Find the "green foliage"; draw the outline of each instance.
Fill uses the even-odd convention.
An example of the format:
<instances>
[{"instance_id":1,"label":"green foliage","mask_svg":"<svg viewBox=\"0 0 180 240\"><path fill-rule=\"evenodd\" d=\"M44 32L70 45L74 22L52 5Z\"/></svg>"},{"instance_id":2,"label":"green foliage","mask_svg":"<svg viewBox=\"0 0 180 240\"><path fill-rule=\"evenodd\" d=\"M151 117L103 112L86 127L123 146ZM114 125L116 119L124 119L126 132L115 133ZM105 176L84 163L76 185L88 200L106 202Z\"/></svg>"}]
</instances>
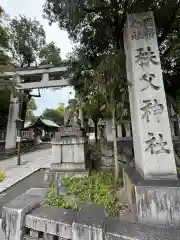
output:
<instances>
[{"instance_id":1,"label":"green foliage","mask_svg":"<svg viewBox=\"0 0 180 240\"><path fill-rule=\"evenodd\" d=\"M16 63L20 64L23 68L25 66L29 66L33 63L36 62L40 52L44 46L45 42L45 32L42 25L36 20L32 19L28 19L24 16L20 16L17 18L16 16L15 18L11 20L9 28L9 37L10 51L12 56L12 60Z\"/></svg>"},{"instance_id":2,"label":"green foliage","mask_svg":"<svg viewBox=\"0 0 180 240\"><path fill-rule=\"evenodd\" d=\"M64 115L65 110L64 105L59 105L56 110L57 110L58 113L62 115Z\"/></svg>"},{"instance_id":3,"label":"green foliage","mask_svg":"<svg viewBox=\"0 0 180 240\"><path fill-rule=\"evenodd\" d=\"M7 51L9 47L8 41L9 39L8 35L8 31L6 27L4 25L3 27L3 22L2 15L4 12L5 11L1 8L0 25L0 65L4 65L8 63L9 59L8 54L7 56Z\"/></svg>"},{"instance_id":4,"label":"green foliage","mask_svg":"<svg viewBox=\"0 0 180 240\"><path fill-rule=\"evenodd\" d=\"M3 127L7 124L9 111L10 95L10 91L7 89L3 90L1 90L0 93L0 126L4 126Z\"/></svg>"},{"instance_id":5,"label":"green foliage","mask_svg":"<svg viewBox=\"0 0 180 240\"><path fill-rule=\"evenodd\" d=\"M53 121L59 125L65 124L64 123L64 115L56 109L50 109L46 108L43 112L41 116L43 118L48 119Z\"/></svg>"},{"instance_id":6,"label":"green foliage","mask_svg":"<svg viewBox=\"0 0 180 240\"><path fill-rule=\"evenodd\" d=\"M55 65L61 63L61 58L60 54L61 52L60 48L56 47L54 43L55 42L51 42L51 43L45 45L43 49L41 49L39 57L40 57L40 60L41 64L51 64Z\"/></svg>"},{"instance_id":7,"label":"green foliage","mask_svg":"<svg viewBox=\"0 0 180 240\"><path fill-rule=\"evenodd\" d=\"M31 98L29 102L28 103L26 113L26 121L28 121L32 122L36 120L36 116L34 115L34 111L37 110L37 106L34 98Z\"/></svg>"},{"instance_id":8,"label":"green foliage","mask_svg":"<svg viewBox=\"0 0 180 240\"><path fill-rule=\"evenodd\" d=\"M77 204L73 201L69 201L66 199L65 201L64 197L58 196L57 198L56 192L56 188L55 183L53 183L46 196L45 201L44 200L45 205L56 207L70 208L76 210L78 210L78 208Z\"/></svg>"},{"instance_id":9,"label":"green foliage","mask_svg":"<svg viewBox=\"0 0 180 240\"><path fill-rule=\"evenodd\" d=\"M129 110L129 106L128 93L127 87L129 83L127 81L125 69L125 57L123 51L119 51L115 54L109 54L108 56L104 56L104 60L100 62L96 69L96 75L95 73L94 83L98 92L102 94L104 98L107 115L110 113L112 118L112 112L114 108L116 111L116 119L122 120L123 117L128 114Z\"/></svg>"},{"instance_id":10,"label":"green foliage","mask_svg":"<svg viewBox=\"0 0 180 240\"><path fill-rule=\"evenodd\" d=\"M83 76L87 73L84 70L89 69L89 63L97 64L99 57L115 53L121 49L123 49L123 33L127 14L142 12L153 11L157 30L158 42L161 57L163 72L168 76L164 79L165 85L168 89L168 93L174 94L179 86L180 62L180 23L179 19L180 13L180 1L178 0L169 1L161 0L133 0L135 1L124 0L120 1L116 0L99 0L95 1L89 0L73 0L69 1L65 0L46 0L44 7L44 14L50 23L57 22L61 29L68 31L69 35L74 42L80 43L81 49L80 53L72 57L71 60L77 60L73 64L74 71L73 84L77 90L81 89L84 93L84 81L87 79ZM169 81L170 77L172 77L172 81ZM174 81L175 77L178 81Z\"/></svg>"},{"instance_id":11,"label":"green foliage","mask_svg":"<svg viewBox=\"0 0 180 240\"><path fill-rule=\"evenodd\" d=\"M180 115L180 89L178 89L176 93L176 109L175 109L178 115L179 113Z\"/></svg>"},{"instance_id":12,"label":"green foliage","mask_svg":"<svg viewBox=\"0 0 180 240\"><path fill-rule=\"evenodd\" d=\"M152 11L154 12L158 35L159 45L164 47L164 51L170 47L174 48L174 42L169 39L169 35L177 35L180 25L179 19L180 7L180 1L178 0L171 1L155 0L138 1L138 0L133 1L123 0L122 1L114 0L107 1L103 0L91 1L93 0L76 0L70 1L62 0L60 5L58 0L46 0L44 8L45 17L51 22L58 22L60 27L67 30L74 41L78 41L86 46L89 51L88 54L101 53L107 52L110 48L114 47L118 49L123 45L123 31L127 14L131 13ZM180 42L180 40L176 41Z\"/></svg>"},{"instance_id":13,"label":"green foliage","mask_svg":"<svg viewBox=\"0 0 180 240\"><path fill-rule=\"evenodd\" d=\"M103 95L99 92L98 92L95 91L90 94L84 99L84 104L82 104L83 107L85 111L85 114L93 120L93 122L98 122L99 119L104 117L104 114L103 107L105 104L105 99Z\"/></svg>"},{"instance_id":14,"label":"green foliage","mask_svg":"<svg viewBox=\"0 0 180 240\"><path fill-rule=\"evenodd\" d=\"M6 177L4 172L2 171L0 171L0 182L2 182L5 178Z\"/></svg>"},{"instance_id":15,"label":"green foliage","mask_svg":"<svg viewBox=\"0 0 180 240\"><path fill-rule=\"evenodd\" d=\"M113 175L110 171L106 171L102 172L94 172L91 176L82 178L65 178L62 183L66 186L67 190L67 194L73 196L78 199L77 204L73 202L73 203L68 202L62 197L57 197L55 191L55 185L52 186L48 194L45 203L51 206L66 207L66 206L74 209L78 209L82 203L86 203L99 204L104 206L108 215L113 216L118 214L121 207L116 197L115 198L115 193L116 189L114 184Z\"/></svg>"}]
</instances>

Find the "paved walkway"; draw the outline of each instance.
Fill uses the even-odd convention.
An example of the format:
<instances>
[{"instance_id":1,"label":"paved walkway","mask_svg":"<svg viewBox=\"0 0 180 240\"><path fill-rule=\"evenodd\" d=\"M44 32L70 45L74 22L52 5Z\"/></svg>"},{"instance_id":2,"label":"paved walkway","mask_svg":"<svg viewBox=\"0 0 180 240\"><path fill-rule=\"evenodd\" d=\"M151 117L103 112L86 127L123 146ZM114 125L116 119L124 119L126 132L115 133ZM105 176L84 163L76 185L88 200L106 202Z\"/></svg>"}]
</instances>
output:
<instances>
[{"instance_id":1,"label":"paved walkway","mask_svg":"<svg viewBox=\"0 0 180 240\"><path fill-rule=\"evenodd\" d=\"M44 150L40 150L36 152L27 153L27 154L21 156L21 164L19 167L17 164L17 157L10 158L6 160L0 161L0 170L4 171L6 175L6 177L4 181L0 183L0 192L2 196L3 194L2 192L9 188L21 180L27 177L41 168L49 168L49 167L51 160L51 149L46 149ZM1 218L0 220L0 240L5 240L4 235L1 229ZM35 182L38 179L34 179Z\"/></svg>"},{"instance_id":2,"label":"paved walkway","mask_svg":"<svg viewBox=\"0 0 180 240\"><path fill-rule=\"evenodd\" d=\"M13 185L31 174L41 168L49 168L49 167L51 160L51 149L47 149L45 150L40 150L36 152L28 153L22 156L21 157L21 164L19 167L17 164L17 157L14 157L0 162L0 170L4 170L6 177L4 181L0 183L0 193L1 193Z\"/></svg>"},{"instance_id":3,"label":"paved walkway","mask_svg":"<svg viewBox=\"0 0 180 240\"><path fill-rule=\"evenodd\" d=\"M15 184L21 180L32 174L34 172L41 168L48 168L50 164L51 160L51 149L48 149L44 150L40 150L36 152L34 152L28 153L22 156L21 157L21 165L17 167L17 157L10 158L2 161L0 161L0 170L1 170L5 171L6 177L3 182L0 183L0 193L1 193ZM1 230L1 218L0 221L0 240L4 240L4 235L2 231Z\"/></svg>"}]
</instances>

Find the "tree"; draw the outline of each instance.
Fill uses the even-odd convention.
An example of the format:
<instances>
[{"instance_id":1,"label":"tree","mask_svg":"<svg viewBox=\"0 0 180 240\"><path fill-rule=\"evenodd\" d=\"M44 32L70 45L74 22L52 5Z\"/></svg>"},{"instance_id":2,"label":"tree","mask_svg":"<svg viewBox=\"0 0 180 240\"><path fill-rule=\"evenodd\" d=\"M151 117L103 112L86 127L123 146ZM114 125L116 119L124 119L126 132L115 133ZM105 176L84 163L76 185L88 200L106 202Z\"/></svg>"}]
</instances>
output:
<instances>
[{"instance_id":1,"label":"tree","mask_svg":"<svg viewBox=\"0 0 180 240\"><path fill-rule=\"evenodd\" d=\"M117 120L123 120L122 118L127 111L125 111L129 108L128 103L128 97L127 84L125 68L124 66L125 64L124 60L125 60L124 56L122 52L118 52L117 54L112 54L105 57L103 62L102 60L96 70L95 83L96 87L97 85L97 90L104 96L105 100L105 106L110 113L112 118L112 127L114 147L114 151L115 173L115 180L118 181L119 175L118 151L117 148L117 136L116 132L117 126Z\"/></svg>"},{"instance_id":2,"label":"tree","mask_svg":"<svg viewBox=\"0 0 180 240\"><path fill-rule=\"evenodd\" d=\"M13 60L15 64L19 64L22 67L30 67L32 63L33 64L37 63L40 51L41 51L45 44L45 38L46 40L45 32L42 25L36 20L32 19L28 19L24 16L20 16L17 18L16 16L15 18L11 20L9 27L9 36L10 52L12 56L12 60Z\"/></svg>"},{"instance_id":3,"label":"tree","mask_svg":"<svg viewBox=\"0 0 180 240\"><path fill-rule=\"evenodd\" d=\"M127 82L125 68L125 59L124 52L120 51L116 53L106 54L97 58L95 62L88 62L89 58L83 57L81 50L80 58L76 66L75 74L73 75L72 82L80 95L84 104L84 109L86 113L94 122L96 127L98 121L107 117L111 117L113 120L114 151L115 167L115 179L117 180L119 176L118 151L117 153L116 121L123 120L124 115L128 113L129 107L128 101L127 86ZM79 71L77 75L77 65L79 67ZM97 131L95 127L96 137L97 142Z\"/></svg>"},{"instance_id":4,"label":"tree","mask_svg":"<svg viewBox=\"0 0 180 240\"><path fill-rule=\"evenodd\" d=\"M59 114L64 115L65 110L64 105L60 104L57 108L58 109L56 109Z\"/></svg>"},{"instance_id":5,"label":"tree","mask_svg":"<svg viewBox=\"0 0 180 240\"><path fill-rule=\"evenodd\" d=\"M27 106L26 117L26 121L34 122L32 121L36 120L36 116L34 114L34 110L35 112L37 110L37 106L35 102L35 99L33 98L31 98Z\"/></svg>"},{"instance_id":6,"label":"tree","mask_svg":"<svg viewBox=\"0 0 180 240\"><path fill-rule=\"evenodd\" d=\"M7 54L6 53L9 46L8 43L8 35L6 29L2 27L1 22L0 25L0 65L4 65L8 64L9 58Z\"/></svg>"},{"instance_id":7,"label":"tree","mask_svg":"<svg viewBox=\"0 0 180 240\"><path fill-rule=\"evenodd\" d=\"M123 48L123 32L127 14L138 12L142 12L153 11L154 13L157 30L158 42L161 55L163 71L168 75L164 80L166 85L168 85L168 89L172 90L172 88L169 84L168 78L171 76L174 78L180 74L180 36L179 38L180 30L180 23L179 19L180 13L180 0L169 1L155 0L146 0L141 1L137 0L132 1L126 0L119 1L117 0L109 0L111 1L101 0L94 1L88 0L75 0L71 1L61 0L61 4L59 4L59 0L46 0L44 7L44 11L45 17L51 22L58 22L61 29L66 29L68 32L72 40L81 44L86 50L86 56L92 61L98 56L115 52ZM176 91L177 87L175 87L173 91ZM179 82L177 82L177 83L179 87Z\"/></svg>"},{"instance_id":8,"label":"tree","mask_svg":"<svg viewBox=\"0 0 180 240\"><path fill-rule=\"evenodd\" d=\"M60 54L61 52L60 48L56 47L54 43L55 42L51 42L51 43L45 45L44 48L41 49L39 57L40 57L40 64L51 64L55 65L61 63L61 58Z\"/></svg>"},{"instance_id":9,"label":"tree","mask_svg":"<svg viewBox=\"0 0 180 240\"><path fill-rule=\"evenodd\" d=\"M74 72L73 80L78 91L83 95L86 93L91 94L92 90L103 93L107 100L107 105L113 119L114 147L115 167L115 174L116 180L118 175L117 146L115 129L118 110L119 107L122 116L124 113L123 109L125 104L123 91L127 88L126 74L124 74L125 64L120 65L118 61L124 60L123 33L126 17L128 13L152 11L154 12L157 29L158 42L161 55L164 74L167 74L167 78L165 78L165 84L170 88L167 80L171 75L174 79L174 72L178 77L180 68L178 68L180 61L180 40L179 36L180 24L179 20L180 10L180 0L169 1L155 0L138 1L138 0L131 1L127 0L117 1L119 0L109 0L111 1L101 0L94 1L88 0L77 0L69 1L61 0L60 5L58 0L46 0L44 7L45 17L51 22L58 22L61 29L66 29L74 42L80 43L83 54L79 56L75 64L76 68ZM96 82L92 85L92 77L90 73L95 76ZM88 81L90 91L84 87ZM90 77L91 81L86 80Z\"/></svg>"},{"instance_id":10,"label":"tree","mask_svg":"<svg viewBox=\"0 0 180 240\"><path fill-rule=\"evenodd\" d=\"M58 109L50 109L46 108L43 112L41 116L43 118L51 120L55 122L55 123L59 125L63 125L64 123L64 115L60 114L57 110Z\"/></svg>"},{"instance_id":11,"label":"tree","mask_svg":"<svg viewBox=\"0 0 180 240\"><path fill-rule=\"evenodd\" d=\"M105 99L103 95L99 92L94 91L91 95L90 93L84 100L81 104L84 110L84 115L88 117L89 118L91 118L94 124L95 140L97 144L98 141L98 123L100 119L104 119L105 112L103 106L104 108L105 103Z\"/></svg>"},{"instance_id":12,"label":"tree","mask_svg":"<svg viewBox=\"0 0 180 240\"><path fill-rule=\"evenodd\" d=\"M12 62L17 66L25 67L29 67L36 64L38 60L40 51L44 47L46 36L45 37L45 32L41 24L36 20L32 19L28 19L24 16L20 16L12 19L9 24L9 30L8 28L9 36L9 54L10 52ZM31 93L30 95L31 90L25 90L23 96L21 96L21 101L22 101L20 117L23 121L25 119L28 101L31 99ZM29 76L23 80L26 82L30 81L30 79L31 79Z\"/></svg>"},{"instance_id":13,"label":"tree","mask_svg":"<svg viewBox=\"0 0 180 240\"><path fill-rule=\"evenodd\" d=\"M10 91L7 89L3 90L1 90L0 93L0 126L4 126L2 127L6 126L8 119L9 109L10 95Z\"/></svg>"},{"instance_id":14,"label":"tree","mask_svg":"<svg viewBox=\"0 0 180 240\"><path fill-rule=\"evenodd\" d=\"M7 54L7 51L9 47L9 42L8 44L9 39L8 32L7 28L5 27L3 21L4 23L4 14L5 14L4 10L0 7L0 65L4 65L8 64L9 60L9 58Z\"/></svg>"},{"instance_id":15,"label":"tree","mask_svg":"<svg viewBox=\"0 0 180 240\"><path fill-rule=\"evenodd\" d=\"M10 80L4 77L4 76L0 76L0 125L4 127L5 126L6 126L8 119L9 108L10 98L10 94L12 90L14 94L15 92L15 82L13 81L8 81ZM9 42L8 29L5 27L4 22L6 15L5 11L0 6L0 73L3 75L3 73L7 68L7 71L10 70L11 66L9 64L9 57L7 54L7 52L9 48Z\"/></svg>"}]
</instances>

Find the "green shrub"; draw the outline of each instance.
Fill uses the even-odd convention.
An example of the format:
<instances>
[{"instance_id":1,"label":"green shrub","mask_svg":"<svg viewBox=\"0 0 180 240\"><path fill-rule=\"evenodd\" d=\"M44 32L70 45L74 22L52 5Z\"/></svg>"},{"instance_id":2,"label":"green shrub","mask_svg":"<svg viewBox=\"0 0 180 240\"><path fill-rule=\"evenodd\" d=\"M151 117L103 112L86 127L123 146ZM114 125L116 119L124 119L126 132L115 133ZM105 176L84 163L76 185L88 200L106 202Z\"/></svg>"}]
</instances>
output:
<instances>
[{"instance_id":1,"label":"green shrub","mask_svg":"<svg viewBox=\"0 0 180 240\"><path fill-rule=\"evenodd\" d=\"M46 205L56 207L70 208L76 210L78 210L78 207L74 202L65 200L63 196L57 196L56 193L56 188L55 183L53 183L50 188L48 192L47 193L44 203Z\"/></svg>"},{"instance_id":2,"label":"green shrub","mask_svg":"<svg viewBox=\"0 0 180 240\"><path fill-rule=\"evenodd\" d=\"M2 171L0 171L0 182L2 182L5 178L5 173Z\"/></svg>"},{"instance_id":3,"label":"green shrub","mask_svg":"<svg viewBox=\"0 0 180 240\"><path fill-rule=\"evenodd\" d=\"M107 214L113 216L118 214L121 207L115 195L116 190L115 187L113 175L110 171L104 171L102 172L96 172L92 173L89 177L77 178L67 178L63 179L63 183L67 189L67 195L73 196L77 199L79 203L69 202L62 197L56 196L55 184L52 185L47 195L45 203L51 206L63 207L68 208L78 209L80 204L85 203L99 204L105 207Z\"/></svg>"}]
</instances>

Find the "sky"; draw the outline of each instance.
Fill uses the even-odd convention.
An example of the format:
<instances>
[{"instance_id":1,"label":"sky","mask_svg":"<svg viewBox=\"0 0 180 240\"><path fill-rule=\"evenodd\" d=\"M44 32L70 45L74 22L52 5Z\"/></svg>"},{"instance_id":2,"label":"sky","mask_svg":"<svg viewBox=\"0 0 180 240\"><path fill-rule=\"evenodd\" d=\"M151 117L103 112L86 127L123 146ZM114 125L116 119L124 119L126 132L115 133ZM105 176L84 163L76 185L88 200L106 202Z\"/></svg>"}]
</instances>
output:
<instances>
[{"instance_id":1,"label":"sky","mask_svg":"<svg viewBox=\"0 0 180 240\"><path fill-rule=\"evenodd\" d=\"M61 57L65 60L67 53L71 52L73 48L73 44L69 40L67 32L60 30L57 24L49 25L47 20L43 19L42 14L42 7L46 0L0 0L1 5L5 11L11 18L20 15L24 15L28 18L36 18L43 26L46 33L46 38L47 42L54 41L57 46L61 48ZM44 109L49 108L56 108L60 102L66 105L70 99L74 97L74 91L72 87L66 87L60 90L52 91L47 89L45 90L41 90L41 98L36 98L35 100L38 108L35 114L40 115Z\"/></svg>"}]
</instances>

